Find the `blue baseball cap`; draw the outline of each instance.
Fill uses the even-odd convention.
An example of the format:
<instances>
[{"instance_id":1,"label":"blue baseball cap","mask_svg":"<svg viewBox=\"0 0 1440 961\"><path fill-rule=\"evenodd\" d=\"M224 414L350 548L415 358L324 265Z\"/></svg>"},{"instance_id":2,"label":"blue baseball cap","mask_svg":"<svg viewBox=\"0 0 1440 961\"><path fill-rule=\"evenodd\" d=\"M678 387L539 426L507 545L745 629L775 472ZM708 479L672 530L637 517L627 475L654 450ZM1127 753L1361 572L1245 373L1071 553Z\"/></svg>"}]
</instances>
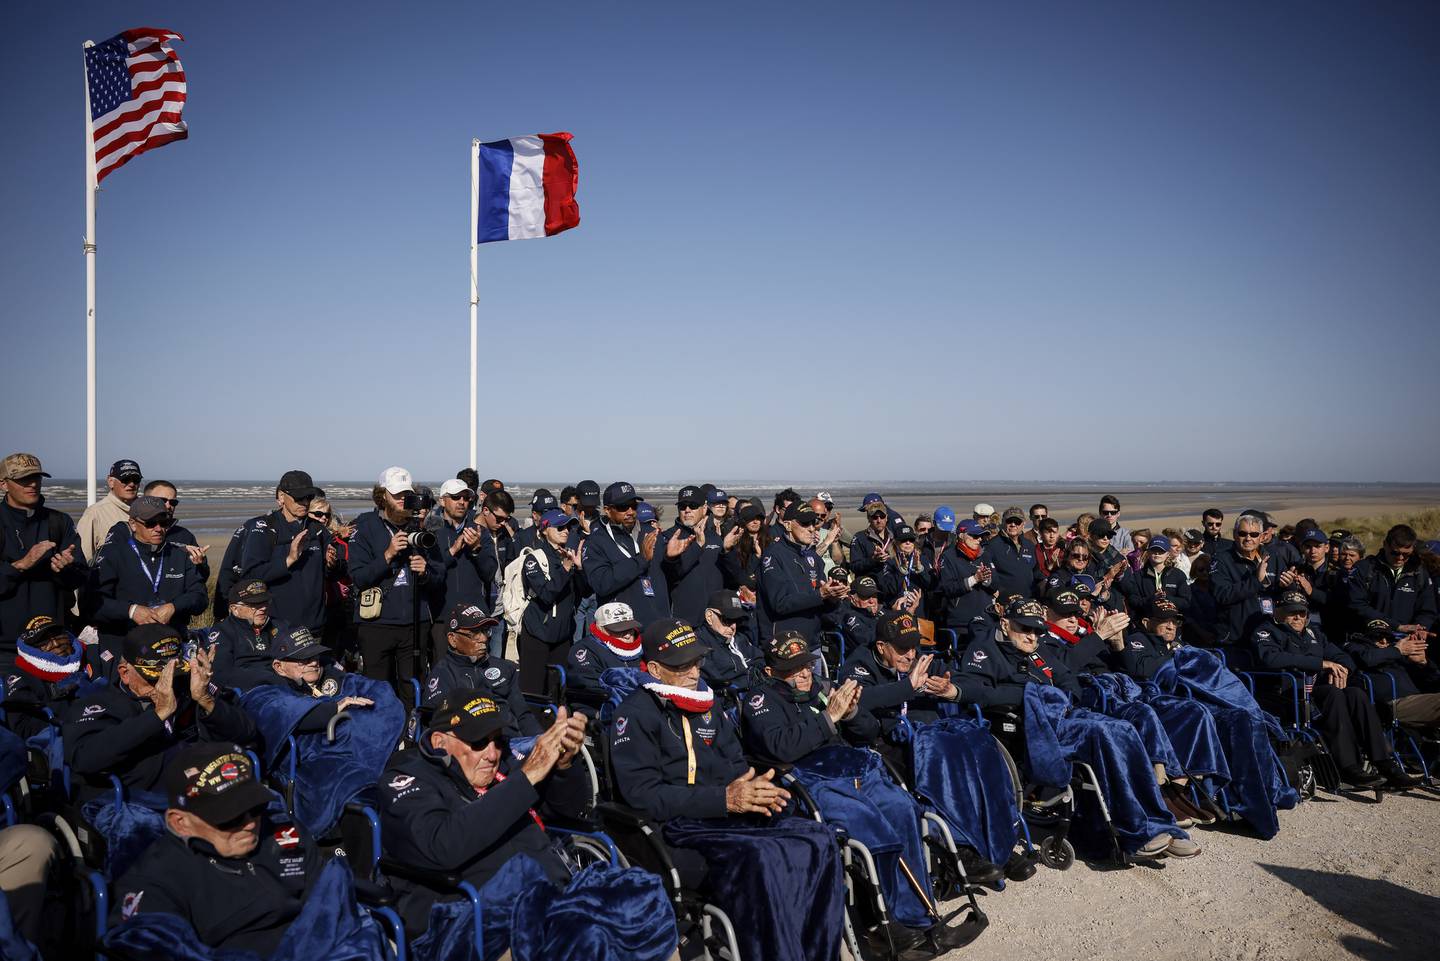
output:
<instances>
[{"instance_id":1,"label":"blue baseball cap","mask_svg":"<svg viewBox=\"0 0 1440 961\"><path fill-rule=\"evenodd\" d=\"M966 519L955 525L957 530L961 533L974 537L980 537L985 531L985 527L977 521L973 519ZM941 526L939 524L937 518L937 526Z\"/></svg>"},{"instance_id":2,"label":"blue baseball cap","mask_svg":"<svg viewBox=\"0 0 1440 961\"><path fill-rule=\"evenodd\" d=\"M864 495L859 510L863 512L873 505L877 503L884 507L883 496L877 492L870 492Z\"/></svg>"},{"instance_id":3,"label":"blue baseball cap","mask_svg":"<svg viewBox=\"0 0 1440 961\"><path fill-rule=\"evenodd\" d=\"M1299 540L1301 544L1312 541L1323 544L1328 544L1329 536L1317 529L1312 528L1305 531Z\"/></svg>"},{"instance_id":4,"label":"blue baseball cap","mask_svg":"<svg viewBox=\"0 0 1440 961\"><path fill-rule=\"evenodd\" d=\"M951 507L945 506L937 507L934 513L933 520L936 527L947 533L953 532L956 527L956 516L954 511Z\"/></svg>"},{"instance_id":5,"label":"blue baseball cap","mask_svg":"<svg viewBox=\"0 0 1440 961\"><path fill-rule=\"evenodd\" d=\"M1171 541L1164 535L1156 535L1150 541L1147 547L1147 552L1162 551L1168 553L1172 548Z\"/></svg>"},{"instance_id":6,"label":"blue baseball cap","mask_svg":"<svg viewBox=\"0 0 1440 961\"><path fill-rule=\"evenodd\" d=\"M603 496L603 505L607 507L619 507L631 504L644 499L636 493L634 486L627 482L616 482L609 485L605 490Z\"/></svg>"},{"instance_id":7,"label":"blue baseball cap","mask_svg":"<svg viewBox=\"0 0 1440 961\"><path fill-rule=\"evenodd\" d=\"M709 492L706 499L708 504L728 503L728 496L726 491L716 488Z\"/></svg>"},{"instance_id":8,"label":"blue baseball cap","mask_svg":"<svg viewBox=\"0 0 1440 961\"><path fill-rule=\"evenodd\" d=\"M541 530L557 527L565 527L571 524L579 524L578 519L557 508L545 511L539 519L538 526Z\"/></svg>"},{"instance_id":9,"label":"blue baseball cap","mask_svg":"<svg viewBox=\"0 0 1440 961\"><path fill-rule=\"evenodd\" d=\"M657 520L654 508L647 502L641 501L637 506L637 522L653 522Z\"/></svg>"}]
</instances>

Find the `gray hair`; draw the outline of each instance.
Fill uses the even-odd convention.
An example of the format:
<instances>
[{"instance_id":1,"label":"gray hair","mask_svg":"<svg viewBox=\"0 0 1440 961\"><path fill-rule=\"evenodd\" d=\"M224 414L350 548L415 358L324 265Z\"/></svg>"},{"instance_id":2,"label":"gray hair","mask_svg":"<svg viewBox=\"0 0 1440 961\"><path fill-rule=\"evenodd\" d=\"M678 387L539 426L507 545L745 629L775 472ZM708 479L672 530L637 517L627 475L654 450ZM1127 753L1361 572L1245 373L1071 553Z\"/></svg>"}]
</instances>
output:
<instances>
[{"instance_id":1,"label":"gray hair","mask_svg":"<svg viewBox=\"0 0 1440 961\"><path fill-rule=\"evenodd\" d=\"M1257 530L1263 532L1264 529L1263 518L1257 514L1245 513L1238 516L1235 521L1232 528L1232 533L1237 536L1240 532L1242 525L1248 527L1253 524Z\"/></svg>"},{"instance_id":2,"label":"gray hair","mask_svg":"<svg viewBox=\"0 0 1440 961\"><path fill-rule=\"evenodd\" d=\"M1343 539L1339 544L1341 551L1352 550L1364 556L1364 548L1363 544L1359 538L1352 536Z\"/></svg>"}]
</instances>

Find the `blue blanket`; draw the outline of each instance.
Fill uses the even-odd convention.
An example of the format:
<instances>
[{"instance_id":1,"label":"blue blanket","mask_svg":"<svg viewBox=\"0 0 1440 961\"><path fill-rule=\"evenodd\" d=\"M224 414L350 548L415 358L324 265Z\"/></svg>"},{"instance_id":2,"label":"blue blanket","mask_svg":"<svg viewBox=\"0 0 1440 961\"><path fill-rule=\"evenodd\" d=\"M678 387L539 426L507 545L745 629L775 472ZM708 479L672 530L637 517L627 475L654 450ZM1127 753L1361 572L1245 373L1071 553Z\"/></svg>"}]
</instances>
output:
<instances>
[{"instance_id":1,"label":"blue blanket","mask_svg":"<svg viewBox=\"0 0 1440 961\"><path fill-rule=\"evenodd\" d=\"M639 869L623 869L605 865L590 866L575 876L563 891L549 881L540 865L522 854L510 859L480 891L485 958L476 958L472 908L468 901L438 901L432 908L427 931L410 945L410 956L417 961L493 961L508 949L515 961L666 961L676 949L678 938L672 909L659 877Z\"/></svg>"},{"instance_id":2,"label":"blue blanket","mask_svg":"<svg viewBox=\"0 0 1440 961\"><path fill-rule=\"evenodd\" d=\"M1124 674L1105 673L1096 675L1082 675L1085 691L1084 706L1135 724L1154 762L1164 764L1168 777L1175 778L1187 775L1212 776L1228 781L1228 769L1217 731L1207 712L1193 702L1163 694L1152 682L1139 683ZM1103 700L1096 692L1104 693Z\"/></svg>"},{"instance_id":3,"label":"blue blanket","mask_svg":"<svg viewBox=\"0 0 1440 961\"><path fill-rule=\"evenodd\" d=\"M332 961L387 961L392 955L382 927L355 901L351 870L343 859L333 859L322 869L299 914L268 961L311 961L322 958ZM137 913L111 930L105 937L106 948L129 957L141 957L179 961L263 961L251 952L216 950L202 943L188 924L177 916L160 913Z\"/></svg>"},{"instance_id":4,"label":"blue blanket","mask_svg":"<svg viewBox=\"0 0 1440 961\"><path fill-rule=\"evenodd\" d=\"M353 695L373 699L373 707L349 709L349 719L337 725L335 743L327 743L324 733L296 734L296 781L294 795L294 817L316 837L323 837L335 824L348 801L377 781L406 726L406 711L387 683L346 672L337 694L325 699L303 696L278 686L260 685L243 693L239 705L253 717L262 738L264 767L270 771L282 757L295 726L318 704Z\"/></svg>"},{"instance_id":5,"label":"blue blanket","mask_svg":"<svg viewBox=\"0 0 1440 961\"><path fill-rule=\"evenodd\" d=\"M697 851L707 862L708 872L700 893L727 913L734 926L742 958L769 961L833 961L838 955L844 912L843 872L834 828L809 820L784 816L775 818L676 819L664 825L664 837L668 844Z\"/></svg>"},{"instance_id":6,"label":"blue blanket","mask_svg":"<svg viewBox=\"0 0 1440 961\"><path fill-rule=\"evenodd\" d=\"M916 794L934 807L943 816L960 844L972 847L986 860L1003 866L1011 856L1019 835L1019 812L1015 803L1015 789L1007 766L986 725L978 720L954 717L918 725L912 746Z\"/></svg>"},{"instance_id":7,"label":"blue blanket","mask_svg":"<svg viewBox=\"0 0 1440 961\"><path fill-rule=\"evenodd\" d=\"M900 864L902 857L914 877L924 886L925 898L933 902L933 893L925 867L925 854L920 826L921 807L905 790L892 781L880 757L874 752L838 745L823 747L802 759L794 769L795 778L809 791L824 819L844 829L849 836L864 844L875 860L882 891L895 919L911 927L928 928L933 922L926 905L906 878Z\"/></svg>"},{"instance_id":8,"label":"blue blanket","mask_svg":"<svg viewBox=\"0 0 1440 961\"><path fill-rule=\"evenodd\" d=\"M1182 645L1153 678L1158 689L1167 692L1187 692L1210 713L1220 737L1229 768L1230 782L1227 794L1235 811L1265 840L1277 835L1279 827L1277 810L1294 808L1299 795L1286 781L1271 738L1284 739L1283 728L1277 718L1260 708L1247 688L1212 652Z\"/></svg>"},{"instance_id":9,"label":"blue blanket","mask_svg":"<svg viewBox=\"0 0 1440 961\"><path fill-rule=\"evenodd\" d=\"M82 816L105 840L106 876L117 880L165 830L163 814L167 803L164 796L133 791L125 801L118 803L109 795L90 799L82 806Z\"/></svg>"},{"instance_id":10,"label":"blue blanket","mask_svg":"<svg viewBox=\"0 0 1440 961\"><path fill-rule=\"evenodd\" d=\"M1069 696L1062 690L1047 685L1027 684L1025 691L1025 729L1027 764L1033 781L1060 788L1070 782L1072 762L1087 762L1094 771L1110 813L1111 823L1124 853L1133 854L1151 838L1163 833L1182 838L1189 836L1179 828L1160 797L1153 766L1135 728L1127 722L1080 708L1071 708ZM1078 842L1105 836L1094 814L1075 823L1089 830L1075 833Z\"/></svg>"}]
</instances>

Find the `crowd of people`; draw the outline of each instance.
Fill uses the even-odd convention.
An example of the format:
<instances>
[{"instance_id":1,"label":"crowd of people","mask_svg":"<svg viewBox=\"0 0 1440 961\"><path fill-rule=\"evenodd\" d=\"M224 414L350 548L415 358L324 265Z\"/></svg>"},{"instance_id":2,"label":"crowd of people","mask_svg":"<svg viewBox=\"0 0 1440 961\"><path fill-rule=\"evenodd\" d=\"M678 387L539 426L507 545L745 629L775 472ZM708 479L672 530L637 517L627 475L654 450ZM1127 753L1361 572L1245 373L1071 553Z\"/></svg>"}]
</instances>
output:
<instances>
[{"instance_id":1,"label":"crowd of people","mask_svg":"<svg viewBox=\"0 0 1440 961\"><path fill-rule=\"evenodd\" d=\"M504 483L464 468L433 491L397 465L378 474L370 510L344 522L307 471L289 470L275 484L275 509L241 524L217 559L179 521L180 489L122 458L109 469L106 496L75 520L45 504L40 458L19 452L2 461L0 615L5 724L20 760L51 732L78 805L123 793L164 820L156 840L110 881L115 930L154 914L178 916L203 947L271 955L291 933L327 867L327 844L349 800L375 805L405 931L422 936L454 894L430 874L455 875L480 889L508 878L523 858L558 892L579 881L546 824L593 821L594 789L661 825L682 882L747 921L737 931L745 958L836 958L844 874L834 836L795 814L798 777L831 819L866 841L864 808L890 827L880 883L892 914L877 927L894 949L919 958L963 944L978 932L941 923L935 903L972 885L1030 878L1036 861L1021 839L1020 817L1054 803L1078 760L1102 771L1112 843L1122 859L1191 858L1203 852L1192 828L1238 818L1264 838L1280 829L1274 812L1295 802L1276 750L1293 723L1315 729L1351 789L1407 790L1421 782L1396 756L1392 723L1431 745L1440 727L1440 669L1428 646L1440 611L1440 547L1399 524L1368 554L1359 538L1308 519L1284 527L1262 510L1205 509L1196 528L1128 529L1114 495L1066 526L1043 505L901 515L877 492L845 505L826 492L779 491L769 504L702 483L680 487L673 504L650 504L626 481L537 490L520 506ZM53 834L23 822L0 831L0 882L18 933L41 943L47 871L62 855ZM1293 676L1305 693L1307 716L1276 723L1262 689L1230 683L1242 667ZM960 885L926 871L921 827L936 810L956 835ZM290 747L321 773L297 785L281 827L267 771ZM1024 741L999 747L990 727L1001 716L1024 727ZM762 894L774 883L792 892L783 904ZM1020 760L1012 785L1005 752Z\"/></svg>"}]
</instances>

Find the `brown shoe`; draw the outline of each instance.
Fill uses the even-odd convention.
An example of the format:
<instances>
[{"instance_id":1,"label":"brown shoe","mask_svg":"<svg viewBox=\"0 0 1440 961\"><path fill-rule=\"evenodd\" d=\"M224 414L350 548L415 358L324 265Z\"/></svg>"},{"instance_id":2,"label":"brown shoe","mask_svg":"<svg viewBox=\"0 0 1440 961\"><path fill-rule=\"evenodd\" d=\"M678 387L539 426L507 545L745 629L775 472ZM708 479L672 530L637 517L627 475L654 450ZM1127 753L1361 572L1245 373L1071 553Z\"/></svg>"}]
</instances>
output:
<instances>
[{"instance_id":1,"label":"brown shoe","mask_svg":"<svg viewBox=\"0 0 1440 961\"><path fill-rule=\"evenodd\" d=\"M1192 815L1182 807L1180 801L1170 789L1168 784L1161 788L1161 796L1167 808L1174 818L1177 825L1182 828L1191 828L1194 824L1194 820Z\"/></svg>"},{"instance_id":2,"label":"brown shoe","mask_svg":"<svg viewBox=\"0 0 1440 961\"><path fill-rule=\"evenodd\" d=\"M1167 784L1166 788L1171 789L1173 802L1197 825L1207 825L1215 823L1217 819L1214 815L1202 807L1197 805L1186 788L1176 784Z\"/></svg>"}]
</instances>

